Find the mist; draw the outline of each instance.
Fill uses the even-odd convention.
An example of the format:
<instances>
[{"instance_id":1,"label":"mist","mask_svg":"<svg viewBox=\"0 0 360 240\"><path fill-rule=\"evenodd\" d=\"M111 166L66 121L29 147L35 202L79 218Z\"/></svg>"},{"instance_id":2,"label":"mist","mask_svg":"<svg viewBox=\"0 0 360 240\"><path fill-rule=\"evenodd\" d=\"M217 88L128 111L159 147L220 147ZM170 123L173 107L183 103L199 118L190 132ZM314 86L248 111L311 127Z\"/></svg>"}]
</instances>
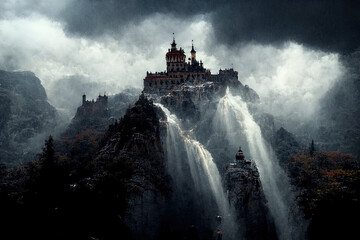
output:
<instances>
[{"instance_id":1,"label":"mist","mask_svg":"<svg viewBox=\"0 0 360 240\"><path fill-rule=\"evenodd\" d=\"M141 88L146 71L165 71L164 56L171 42L173 31L178 45L184 48L187 55L191 47L191 41L193 39L198 58L204 62L204 66L215 73L221 68L233 68L239 72L239 80L258 92L264 110L276 116L293 120L308 120L317 109L319 99L340 79L344 71L337 53L327 52L312 49L295 42L288 42L278 45L251 43L230 46L215 42L215 31L208 15L197 15L185 20L172 15L154 14L136 24L130 23L124 25L121 34L106 35L96 38L68 35L64 24L48 18L40 13L0 20L0 48L4 50L0 54L0 68L9 71L32 70L41 80L48 94L50 103L59 109L73 112L80 103L80 96L86 92L89 99L94 98L100 93L114 94L130 87Z\"/></svg>"},{"instance_id":2,"label":"mist","mask_svg":"<svg viewBox=\"0 0 360 240\"><path fill-rule=\"evenodd\" d=\"M360 95L360 33L359 2L349 1L226 0L222 1L160 0L156 1L90 0L0 0L0 70L4 70L0 85L2 104L0 146L0 173L5 173L1 161L19 163L38 159L36 169L29 163L29 173L37 178L36 171L46 165L36 153L41 151L44 141L50 134L55 138L59 160L49 159L65 169L67 193L59 192L59 196L70 194L68 204L75 202L70 195L89 191L94 206L85 204L80 217L72 217L73 212L58 206L58 199L36 214L45 223L52 223L42 216L68 216L70 220L83 219L82 224L90 226L88 238L102 238L90 234L98 223L105 225L104 234L110 234L108 226L114 226L119 234L127 227L125 210L135 208L130 214L135 234L157 234L157 221L166 222L164 239L174 223L165 219L183 218L186 225L191 223L209 233L225 219L225 239L234 239L246 232L265 234L266 238L297 239L308 234L308 217L303 215L323 198L331 171L341 174L346 166L339 165L333 170L331 157L349 153L344 159L360 159L359 139ZM196 51L196 60L181 70L190 82L178 81L178 74L152 75L147 72L162 72L166 70L166 55L173 39L189 58L192 43ZM38 209L22 200L28 192L26 175L14 169L23 186L14 178L11 185L0 185L0 196L8 196L23 209ZM8 216L16 218L14 226L28 225L26 219L9 208ZM144 189L143 196L128 200L127 181L132 189ZM112 172L121 177L113 194L102 187L111 185ZM113 209L96 201L97 188L100 196L109 195L111 200L101 197L107 203L117 205ZM238 83L234 71L224 71L217 76L209 76L199 63L201 59L204 68L215 74L224 69L233 69L238 72ZM99 98L98 103L82 102L83 93L88 101L106 93L109 98ZM324 151L340 153L329 153L329 166L319 157ZM174 183L173 201L167 202L165 192L169 191ZM119 189L124 190L123 208L118 207ZM325 215L324 219L333 223L351 225L346 221L336 222ZM83 230L81 226L64 220L65 225ZM20 194L8 194L6 186L11 190L14 185ZM181 52L172 51L170 61L177 59ZM339 186L347 191L346 181L339 179ZM359 198L349 191L349 203ZM358 170L358 162L354 162L349 171ZM109 210L109 217L103 214L103 205ZM348 216L340 207L339 216ZM234 154L240 144L241 146L234 160ZM340 233L347 232L335 226ZM222 234L219 227L215 234ZM31 217L33 211L25 211Z\"/></svg>"},{"instance_id":3,"label":"mist","mask_svg":"<svg viewBox=\"0 0 360 240\"><path fill-rule=\"evenodd\" d=\"M341 81L344 73L344 69L339 59L339 55L335 53L328 53L307 48L297 43L291 42L286 42L281 48L272 46L254 45L248 45L239 49L238 58L231 58L234 62L234 68L239 71L239 77L240 81L256 90L261 99L261 107L266 111L281 119L288 119L293 121L300 120L309 121L318 110L319 102L327 91L333 87L336 82Z\"/></svg>"},{"instance_id":4,"label":"mist","mask_svg":"<svg viewBox=\"0 0 360 240\"><path fill-rule=\"evenodd\" d=\"M203 16L198 16L190 21L185 21L158 14L149 19L143 21L138 25L126 25L126 32L118 38L106 35L99 39L90 39L83 37L75 37L66 35L63 24L51 20L42 15L34 14L24 18L4 19L0 21L0 35L3 36L0 41L0 48L4 50L0 54L0 68L9 71L16 71L29 70L35 73L41 80L48 94L49 100L55 107L60 108L77 107L80 102L82 94L88 92L88 99L95 98L100 93L115 94L129 87L142 88L143 80L147 71L164 71L166 67L163 61L165 53L172 39L172 33L176 27L179 32L176 36L177 41L184 47L190 49L192 37L199 46L205 44L206 34L200 30L208 28ZM149 31L159 33L148 36Z\"/></svg>"}]
</instances>

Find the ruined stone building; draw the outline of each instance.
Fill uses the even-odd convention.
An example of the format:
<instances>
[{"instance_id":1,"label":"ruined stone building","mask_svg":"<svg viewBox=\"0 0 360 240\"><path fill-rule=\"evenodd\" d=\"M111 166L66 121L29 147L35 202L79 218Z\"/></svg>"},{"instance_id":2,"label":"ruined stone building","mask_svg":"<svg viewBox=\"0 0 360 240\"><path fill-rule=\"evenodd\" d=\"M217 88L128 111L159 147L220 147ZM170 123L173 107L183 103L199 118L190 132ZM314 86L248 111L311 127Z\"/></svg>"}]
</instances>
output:
<instances>
[{"instance_id":1,"label":"ruined stone building","mask_svg":"<svg viewBox=\"0 0 360 240\"><path fill-rule=\"evenodd\" d=\"M87 95L83 94L82 99L82 106L78 108L77 115L80 115L84 117L98 114L102 115L106 112L108 111L108 95L107 97L104 93L103 97L100 93L95 102L93 98L91 101L87 100L86 101L86 96Z\"/></svg>"}]
</instances>

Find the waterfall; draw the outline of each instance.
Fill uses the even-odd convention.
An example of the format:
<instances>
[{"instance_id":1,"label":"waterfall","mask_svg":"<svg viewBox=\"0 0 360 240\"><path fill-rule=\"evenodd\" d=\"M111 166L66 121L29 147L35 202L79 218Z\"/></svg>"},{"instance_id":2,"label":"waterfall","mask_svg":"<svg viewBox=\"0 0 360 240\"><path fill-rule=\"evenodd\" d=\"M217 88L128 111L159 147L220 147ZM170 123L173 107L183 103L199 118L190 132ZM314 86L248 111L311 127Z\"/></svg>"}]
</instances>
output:
<instances>
[{"instance_id":1,"label":"waterfall","mask_svg":"<svg viewBox=\"0 0 360 240\"><path fill-rule=\"evenodd\" d=\"M218 105L213 123L215 131L221 134L226 138L233 149L235 149L241 144L245 151L255 162L258 168L265 196L269 204L270 211L273 216L277 230L279 239L291 239L291 225L289 222L289 203L292 199L289 185L287 181L287 177L284 172L280 167L271 146L267 144L262 135L260 127L254 120L248 109L247 104L238 96L233 96L227 88L226 95L220 99Z\"/></svg>"},{"instance_id":2,"label":"waterfall","mask_svg":"<svg viewBox=\"0 0 360 240\"><path fill-rule=\"evenodd\" d=\"M220 214L223 218L221 229L224 233L224 240L236 239L236 226L223 187L220 174L209 151L199 142L192 138L191 133L181 130L180 122L174 114L171 114L169 110L160 104L155 104L163 110L167 118L167 136L166 140L168 164L168 170L173 179L174 184L180 193L177 197L177 203L181 206L180 202L186 200L188 192L194 191L197 195L196 199L201 207L206 208L205 211L214 222L216 216ZM212 198L216 206L211 205ZM210 223L204 223L206 226Z\"/></svg>"}]
</instances>

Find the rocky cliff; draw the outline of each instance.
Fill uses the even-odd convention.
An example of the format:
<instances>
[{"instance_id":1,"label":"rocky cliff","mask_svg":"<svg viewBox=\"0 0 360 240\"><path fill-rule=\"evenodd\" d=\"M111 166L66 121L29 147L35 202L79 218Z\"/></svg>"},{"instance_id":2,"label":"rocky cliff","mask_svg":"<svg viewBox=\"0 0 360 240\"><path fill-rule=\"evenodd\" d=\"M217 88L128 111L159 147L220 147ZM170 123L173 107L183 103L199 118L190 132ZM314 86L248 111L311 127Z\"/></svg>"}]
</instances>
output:
<instances>
[{"instance_id":1,"label":"rocky cliff","mask_svg":"<svg viewBox=\"0 0 360 240\"><path fill-rule=\"evenodd\" d=\"M214 132L213 126L214 122L214 117L218 105L219 99L226 94L227 88L235 95L239 96L247 102L255 104L259 98L257 94L250 88L242 85L239 81L229 81L222 82L208 82L197 85L184 84L181 90L175 90L160 97L161 103L165 106L181 120L181 126L191 132L193 132L196 139L203 143L211 153L219 169L224 175L225 188L228 190L229 201L234 209L238 223L241 227L239 235L243 236L247 239L276 239L276 235L274 223L267 207L267 203L261 185L258 171L253 161L243 162L236 164L228 165L225 171L222 171L224 166L228 164L230 158L234 150L229 148L229 140L219 132ZM268 141L273 141L275 133L274 128L274 121L272 115L265 115L261 113L257 113L256 118L264 133ZM256 108L252 111L256 113Z\"/></svg>"},{"instance_id":2,"label":"rocky cliff","mask_svg":"<svg viewBox=\"0 0 360 240\"><path fill-rule=\"evenodd\" d=\"M154 239L159 235L161 220L165 214L166 204L166 196L170 189L170 180L165 169L165 164L164 151L160 134L162 126L160 124L158 116L161 112L142 94L134 107L129 109L121 120L110 126L104 138L102 147L96 160L99 165L119 159L130 163L133 167L133 173L131 178L126 182L127 194L127 209L124 217L124 221L131 231L135 239Z\"/></svg>"},{"instance_id":3,"label":"rocky cliff","mask_svg":"<svg viewBox=\"0 0 360 240\"><path fill-rule=\"evenodd\" d=\"M170 190L170 180L165 170L164 150L161 139L161 125L158 118L157 108L142 95L133 107L129 108L122 119L109 126L100 141L89 135L78 136L80 151L76 154L71 153L74 149L71 145L67 148L68 154L64 149L58 150L59 144L51 139L47 141L39 160L23 164L16 168L5 170L1 165L0 172L0 209L2 213L1 219L5 222L5 233L15 239L22 239L26 236L30 238L41 239L158 239L162 231L160 227L166 211L165 201ZM19 228L23 231L13 231Z\"/></svg>"},{"instance_id":4,"label":"rocky cliff","mask_svg":"<svg viewBox=\"0 0 360 240\"><path fill-rule=\"evenodd\" d=\"M230 86L231 91L241 96L246 101L251 102L255 102L260 98L255 91L247 86L242 85L237 79L230 79L220 82L206 82L196 85L186 82L177 87L179 88L164 95L156 96L160 98L161 103L178 116L178 118L182 119L186 127L194 126L195 123L201 119L201 115L203 116L208 108L214 107L214 105L218 99L225 95L226 89Z\"/></svg>"},{"instance_id":5,"label":"rocky cliff","mask_svg":"<svg viewBox=\"0 0 360 240\"><path fill-rule=\"evenodd\" d=\"M236 212L236 217L238 222L242 228L240 229L241 235L245 237L245 239L277 239L273 220L267 207L267 202L265 198L259 177L259 173L253 160L241 160L236 162L231 163L226 167L225 176L225 186L227 190L229 202L234 208Z\"/></svg>"},{"instance_id":6,"label":"rocky cliff","mask_svg":"<svg viewBox=\"0 0 360 240\"><path fill-rule=\"evenodd\" d=\"M50 134L54 132L58 117L56 109L48 103L46 93L39 79L32 72L12 72L0 71L0 162L14 165L22 161L26 161L33 160L36 153L40 151L43 140Z\"/></svg>"}]
</instances>

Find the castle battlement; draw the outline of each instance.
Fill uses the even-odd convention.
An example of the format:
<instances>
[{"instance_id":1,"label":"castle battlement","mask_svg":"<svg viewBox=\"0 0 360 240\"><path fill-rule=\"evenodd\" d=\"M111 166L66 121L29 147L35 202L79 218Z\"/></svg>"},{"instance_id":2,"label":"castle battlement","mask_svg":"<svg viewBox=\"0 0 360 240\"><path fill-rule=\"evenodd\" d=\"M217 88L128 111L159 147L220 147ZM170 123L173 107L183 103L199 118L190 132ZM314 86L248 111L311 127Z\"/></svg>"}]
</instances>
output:
<instances>
[{"instance_id":1,"label":"castle battlement","mask_svg":"<svg viewBox=\"0 0 360 240\"><path fill-rule=\"evenodd\" d=\"M108 110L108 96L104 95L99 95L96 100L96 101L93 99L90 101L86 99L86 95L84 94L83 93L82 100L82 106L78 108L77 116L79 114L83 116L90 116L96 114L102 114Z\"/></svg>"},{"instance_id":2,"label":"castle battlement","mask_svg":"<svg viewBox=\"0 0 360 240\"><path fill-rule=\"evenodd\" d=\"M210 70L204 68L203 62L196 59L196 52L192 43L191 56L186 62L186 56L183 48L177 49L175 39L174 37L171 47L165 55L166 63L166 71L162 72L147 72L144 82L144 92L147 93L169 92L172 90L176 90L180 88L180 86L187 82L196 86L206 82L223 82L230 79L238 80L238 73L232 69L219 70L219 74L211 74Z\"/></svg>"}]
</instances>

